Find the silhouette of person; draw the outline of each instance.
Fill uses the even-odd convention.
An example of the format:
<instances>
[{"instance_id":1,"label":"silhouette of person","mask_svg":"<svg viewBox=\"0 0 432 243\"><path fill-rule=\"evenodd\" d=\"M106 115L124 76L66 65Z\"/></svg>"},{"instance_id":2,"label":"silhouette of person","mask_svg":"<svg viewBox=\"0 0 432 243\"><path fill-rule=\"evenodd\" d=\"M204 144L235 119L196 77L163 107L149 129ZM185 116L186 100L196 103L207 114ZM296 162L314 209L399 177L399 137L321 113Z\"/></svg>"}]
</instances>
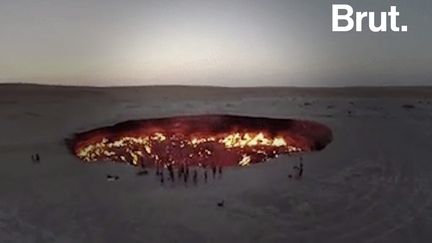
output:
<instances>
[{"instance_id":1,"label":"silhouette of person","mask_svg":"<svg viewBox=\"0 0 432 243\"><path fill-rule=\"evenodd\" d=\"M173 169L172 164L168 164L170 165L167 165L167 167L171 181L174 182L174 176L175 178L174 173Z\"/></svg>"},{"instance_id":2,"label":"silhouette of person","mask_svg":"<svg viewBox=\"0 0 432 243\"><path fill-rule=\"evenodd\" d=\"M196 170L194 170L193 175L193 181L196 186L198 179L198 174Z\"/></svg>"},{"instance_id":3,"label":"silhouette of person","mask_svg":"<svg viewBox=\"0 0 432 243\"><path fill-rule=\"evenodd\" d=\"M212 167L213 179L214 179L216 175L216 167L214 166Z\"/></svg>"},{"instance_id":4,"label":"silhouette of person","mask_svg":"<svg viewBox=\"0 0 432 243\"><path fill-rule=\"evenodd\" d=\"M189 175L189 168L190 167L186 166L185 174L186 174L188 178Z\"/></svg>"},{"instance_id":5,"label":"silhouette of person","mask_svg":"<svg viewBox=\"0 0 432 243\"><path fill-rule=\"evenodd\" d=\"M184 172L184 168L183 165L181 165L178 171L178 178L180 179L182 176Z\"/></svg>"},{"instance_id":6,"label":"silhouette of person","mask_svg":"<svg viewBox=\"0 0 432 243\"><path fill-rule=\"evenodd\" d=\"M183 175L184 179L184 183L187 183L188 181L189 173L188 172L184 173L184 177Z\"/></svg>"},{"instance_id":7,"label":"silhouette of person","mask_svg":"<svg viewBox=\"0 0 432 243\"><path fill-rule=\"evenodd\" d=\"M163 168L162 167L159 173L160 180L161 184L164 184L164 180L165 181Z\"/></svg>"},{"instance_id":8,"label":"silhouette of person","mask_svg":"<svg viewBox=\"0 0 432 243\"><path fill-rule=\"evenodd\" d=\"M297 172L297 178L301 178L303 173L303 163L301 162L300 161L299 166L295 166L293 167Z\"/></svg>"},{"instance_id":9,"label":"silhouette of person","mask_svg":"<svg viewBox=\"0 0 432 243\"><path fill-rule=\"evenodd\" d=\"M300 165L298 173L298 177L301 178L303 173L303 164L304 163L300 162Z\"/></svg>"}]
</instances>

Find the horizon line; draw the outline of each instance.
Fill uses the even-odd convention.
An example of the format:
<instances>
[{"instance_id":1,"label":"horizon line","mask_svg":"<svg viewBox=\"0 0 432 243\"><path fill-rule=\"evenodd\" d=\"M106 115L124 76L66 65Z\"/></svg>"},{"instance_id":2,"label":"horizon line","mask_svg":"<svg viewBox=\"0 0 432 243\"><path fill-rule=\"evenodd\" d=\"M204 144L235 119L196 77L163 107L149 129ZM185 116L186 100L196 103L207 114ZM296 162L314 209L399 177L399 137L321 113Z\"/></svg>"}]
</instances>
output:
<instances>
[{"instance_id":1,"label":"horizon line","mask_svg":"<svg viewBox=\"0 0 432 243\"><path fill-rule=\"evenodd\" d=\"M176 84L163 84L159 85L155 84L143 85L110 85L106 86L90 85L82 85L74 84L76 85L64 84L47 84L43 83L23 82L6 82L0 83L0 87L3 86L10 86L14 85L19 86L38 86L51 87L90 88L97 88L101 89L108 88L128 88L151 87L173 87L196 88L215 88L236 89L240 89L273 88L282 88L305 89L339 89L362 88L432 88L432 84L416 85L400 85L402 84L394 85L389 84L373 85L335 85L323 86L307 85L303 86L297 85L283 85L254 86L234 86L212 85L198 85Z\"/></svg>"}]
</instances>

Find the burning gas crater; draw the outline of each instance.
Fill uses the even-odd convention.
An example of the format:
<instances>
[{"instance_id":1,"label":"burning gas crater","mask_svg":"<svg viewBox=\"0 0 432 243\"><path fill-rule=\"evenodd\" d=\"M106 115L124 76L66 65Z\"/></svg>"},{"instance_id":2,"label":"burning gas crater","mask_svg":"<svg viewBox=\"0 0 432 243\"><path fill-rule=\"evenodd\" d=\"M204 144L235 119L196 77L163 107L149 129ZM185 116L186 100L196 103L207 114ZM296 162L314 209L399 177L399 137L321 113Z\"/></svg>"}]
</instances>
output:
<instances>
[{"instance_id":1,"label":"burning gas crater","mask_svg":"<svg viewBox=\"0 0 432 243\"><path fill-rule=\"evenodd\" d=\"M112 161L132 164L138 166L164 168L182 168L197 166L205 168L213 168L225 166L244 166L265 161L280 154L289 154L323 149L332 139L332 131L327 127L316 122L284 119L277 119L222 115L204 115L202 116L191 116L129 121L112 126L93 130L75 135L71 145L75 155L85 162L102 161Z\"/></svg>"}]
</instances>

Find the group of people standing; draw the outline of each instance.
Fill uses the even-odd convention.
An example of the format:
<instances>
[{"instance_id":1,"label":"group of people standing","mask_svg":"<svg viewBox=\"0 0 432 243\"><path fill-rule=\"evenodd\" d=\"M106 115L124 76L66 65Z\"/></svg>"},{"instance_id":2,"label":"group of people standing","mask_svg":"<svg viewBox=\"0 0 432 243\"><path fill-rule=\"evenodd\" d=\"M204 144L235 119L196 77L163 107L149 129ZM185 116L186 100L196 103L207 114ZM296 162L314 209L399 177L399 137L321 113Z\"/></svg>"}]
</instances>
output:
<instances>
[{"instance_id":1,"label":"group of people standing","mask_svg":"<svg viewBox=\"0 0 432 243\"><path fill-rule=\"evenodd\" d=\"M32 162L35 163L39 163L40 161L40 156L37 152L36 154L32 154L31 157Z\"/></svg>"},{"instance_id":2,"label":"group of people standing","mask_svg":"<svg viewBox=\"0 0 432 243\"><path fill-rule=\"evenodd\" d=\"M177 180L182 181L187 184L191 178L194 185L198 184L199 180L199 169L195 168L191 171L188 165L182 165L178 168L175 174L175 169L172 164L168 164L168 165L160 167L156 167L156 175L159 179L161 184L164 184L166 179L169 179L173 184L176 179L176 175L177 173ZM217 175L221 178L223 171L222 166L212 166L211 170L213 179L215 179ZM202 167L203 171L203 175L202 177L204 182L207 183L209 177L209 173L207 167ZM167 172L167 177L165 176ZM166 173L165 171L166 168Z\"/></svg>"}]
</instances>

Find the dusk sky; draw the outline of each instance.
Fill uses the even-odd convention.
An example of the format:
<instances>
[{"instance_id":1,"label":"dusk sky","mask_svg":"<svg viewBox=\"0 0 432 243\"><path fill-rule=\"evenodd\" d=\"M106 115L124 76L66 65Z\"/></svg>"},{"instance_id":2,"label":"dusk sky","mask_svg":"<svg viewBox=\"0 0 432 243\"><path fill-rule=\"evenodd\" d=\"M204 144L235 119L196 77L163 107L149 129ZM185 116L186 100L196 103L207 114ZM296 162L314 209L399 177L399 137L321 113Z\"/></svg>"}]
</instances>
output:
<instances>
[{"instance_id":1,"label":"dusk sky","mask_svg":"<svg viewBox=\"0 0 432 243\"><path fill-rule=\"evenodd\" d=\"M321 0L232 0L228 1L222 0L153 0L0 0L0 82L26 82L47 84L104 86L169 84L192 85L259 86L410 85L432 85L432 0L387 1L383 0L339 1ZM368 29L361 33L335 33L331 31L332 3L349 3L356 11L388 11L391 5L397 6L400 13L399 25L408 25L408 33L371 33Z\"/></svg>"}]
</instances>

